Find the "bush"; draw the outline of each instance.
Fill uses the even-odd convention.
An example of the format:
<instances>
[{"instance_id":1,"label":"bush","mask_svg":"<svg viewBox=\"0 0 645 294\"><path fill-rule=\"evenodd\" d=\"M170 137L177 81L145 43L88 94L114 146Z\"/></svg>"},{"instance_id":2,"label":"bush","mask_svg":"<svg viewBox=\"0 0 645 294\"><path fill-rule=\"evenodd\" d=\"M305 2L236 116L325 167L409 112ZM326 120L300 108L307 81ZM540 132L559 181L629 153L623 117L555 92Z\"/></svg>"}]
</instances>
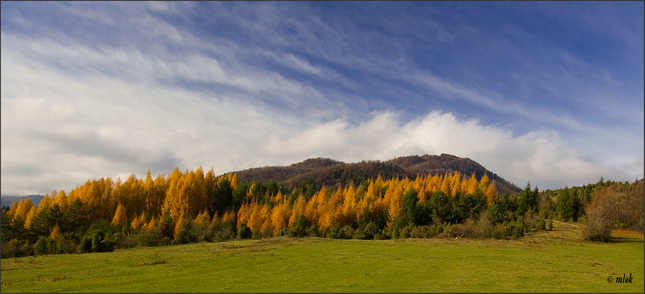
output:
<instances>
[{"instance_id":1,"label":"bush","mask_svg":"<svg viewBox=\"0 0 645 294\"><path fill-rule=\"evenodd\" d=\"M472 220L468 219L465 224L456 224L452 226L451 227L450 233L450 237L469 238L478 238L478 236L476 232L474 223Z\"/></svg>"},{"instance_id":2,"label":"bush","mask_svg":"<svg viewBox=\"0 0 645 294\"><path fill-rule=\"evenodd\" d=\"M475 231L476 235L480 238L491 238L494 227L488 215L488 211L484 210L480 215L476 223L475 224Z\"/></svg>"},{"instance_id":3,"label":"bush","mask_svg":"<svg viewBox=\"0 0 645 294\"><path fill-rule=\"evenodd\" d=\"M526 225L520 220L517 221L511 224L511 233L513 237L519 238L524 236L526 228Z\"/></svg>"},{"instance_id":4,"label":"bush","mask_svg":"<svg viewBox=\"0 0 645 294\"><path fill-rule=\"evenodd\" d=\"M427 237L427 232L426 232L419 227L413 227L410 232L411 239L412 238L425 238L426 235ZM424 233L426 234L423 234Z\"/></svg>"},{"instance_id":5,"label":"bush","mask_svg":"<svg viewBox=\"0 0 645 294\"><path fill-rule=\"evenodd\" d=\"M344 235L344 238L347 239L352 239L354 234L354 230L350 225L346 225L341 229Z\"/></svg>"},{"instance_id":6,"label":"bush","mask_svg":"<svg viewBox=\"0 0 645 294\"><path fill-rule=\"evenodd\" d=\"M405 238L409 238L411 234L411 228L407 226L405 227L403 227L399 232L399 236L397 237L403 239Z\"/></svg>"},{"instance_id":7,"label":"bush","mask_svg":"<svg viewBox=\"0 0 645 294\"><path fill-rule=\"evenodd\" d=\"M544 219L540 218L535 224L535 229L539 231L540 230L544 230L546 229L546 225L545 224Z\"/></svg>"},{"instance_id":8,"label":"bush","mask_svg":"<svg viewBox=\"0 0 645 294\"><path fill-rule=\"evenodd\" d=\"M93 235L92 236L91 251L96 252L100 252L104 249L103 246L102 242L104 241L104 237L105 237L103 232L99 230L100 231L95 231Z\"/></svg>"},{"instance_id":9,"label":"bush","mask_svg":"<svg viewBox=\"0 0 645 294\"><path fill-rule=\"evenodd\" d=\"M82 253L87 253L92 251L92 238L88 235L83 236L83 237L79 246L79 252Z\"/></svg>"},{"instance_id":10,"label":"bush","mask_svg":"<svg viewBox=\"0 0 645 294\"><path fill-rule=\"evenodd\" d=\"M61 243L62 239L57 239L47 238L47 244L46 242L47 248L48 255L49 254L58 254L62 253L61 247Z\"/></svg>"},{"instance_id":11,"label":"bush","mask_svg":"<svg viewBox=\"0 0 645 294\"><path fill-rule=\"evenodd\" d=\"M594 193L592 202L586 207L586 213L588 217L587 221L587 225L583 233L585 239L595 241L608 241L610 236L611 231L617 219L617 206L615 202L616 194L610 187L601 189L600 191Z\"/></svg>"},{"instance_id":12,"label":"bush","mask_svg":"<svg viewBox=\"0 0 645 294\"><path fill-rule=\"evenodd\" d=\"M305 232L306 232L306 236L312 237L316 237L320 235L321 235L318 231L318 230L316 226L317 225L313 225L308 227L307 228Z\"/></svg>"},{"instance_id":13,"label":"bush","mask_svg":"<svg viewBox=\"0 0 645 294\"><path fill-rule=\"evenodd\" d=\"M136 246L149 247L155 246L159 246L162 236L157 230L151 229L145 229L135 236L135 242Z\"/></svg>"},{"instance_id":14,"label":"bush","mask_svg":"<svg viewBox=\"0 0 645 294\"><path fill-rule=\"evenodd\" d=\"M492 232L492 237L496 239L503 239L507 236L510 235L509 227L507 225L503 224L496 224Z\"/></svg>"},{"instance_id":15,"label":"bush","mask_svg":"<svg viewBox=\"0 0 645 294\"><path fill-rule=\"evenodd\" d=\"M59 243L60 253L65 253L69 254L72 253L76 253L77 246L78 246L77 242L73 239L59 239L58 241Z\"/></svg>"},{"instance_id":16,"label":"bush","mask_svg":"<svg viewBox=\"0 0 645 294\"><path fill-rule=\"evenodd\" d=\"M43 237L45 236L41 237L38 240L34 245L34 253L37 255L43 255L48 254L48 248L47 250L48 244L48 237Z\"/></svg>"},{"instance_id":17,"label":"bush","mask_svg":"<svg viewBox=\"0 0 645 294\"><path fill-rule=\"evenodd\" d=\"M329 238L337 239L344 238L344 233L340 227L336 225L335 226L331 226L327 231L326 233L326 237Z\"/></svg>"},{"instance_id":18,"label":"bush","mask_svg":"<svg viewBox=\"0 0 645 294\"><path fill-rule=\"evenodd\" d=\"M4 258L20 257L34 255L33 247L28 241L24 240L25 241L20 241L17 239L13 239L9 241L4 243L3 243L0 250L1 252L1 257Z\"/></svg>"},{"instance_id":19,"label":"bush","mask_svg":"<svg viewBox=\"0 0 645 294\"><path fill-rule=\"evenodd\" d=\"M583 234L586 240L595 241L601 241L605 242L610 239L611 231L611 226L607 223L601 219L597 219L593 218L588 222Z\"/></svg>"},{"instance_id":20,"label":"bush","mask_svg":"<svg viewBox=\"0 0 645 294\"><path fill-rule=\"evenodd\" d=\"M436 225L432 225L428 227L428 229L427 238L431 238L440 235L442 232L443 234L443 227L441 226Z\"/></svg>"},{"instance_id":21,"label":"bush","mask_svg":"<svg viewBox=\"0 0 645 294\"><path fill-rule=\"evenodd\" d=\"M374 239L374 236L379 232L378 227L373 223L371 222L368 224L363 228L360 228L355 231L353 237L354 239L358 239L369 240Z\"/></svg>"},{"instance_id":22,"label":"bush","mask_svg":"<svg viewBox=\"0 0 645 294\"><path fill-rule=\"evenodd\" d=\"M301 212L297 217L292 227L288 232L288 236L295 237L302 237L307 235L308 234L307 229L307 222L306 217Z\"/></svg>"},{"instance_id":23,"label":"bush","mask_svg":"<svg viewBox=\"0 0 645 294\"><path fill-rule=\"evenodd\" d=\"M161 239L161 240L159 244L162 246L167 246L171 244L171 239L169 237L165 236Z\"/></svg>"},{"instance_id":24,"label":"bush","mask_svg":"<svg viewBox=\"0 0 645 294\"><path fill-rule=\"evenodd\" d=\"M177 234L176 238L173 240L172 244L175 245L182 244L186 244L190 243L191 239L190 233L189 230L185 229L181 229Z\"/></svg>"},{"instance_id":25,"label":"bush","mask_svg":"<svg viewBox=\"0 0 645 294\"><path fill-rule=\"evenodd\" d=\"M237 238L240 239L248 239L252 237L252 233L245 223L242 223L238 229L237 232Z\"/></svg>"}]
</instances>

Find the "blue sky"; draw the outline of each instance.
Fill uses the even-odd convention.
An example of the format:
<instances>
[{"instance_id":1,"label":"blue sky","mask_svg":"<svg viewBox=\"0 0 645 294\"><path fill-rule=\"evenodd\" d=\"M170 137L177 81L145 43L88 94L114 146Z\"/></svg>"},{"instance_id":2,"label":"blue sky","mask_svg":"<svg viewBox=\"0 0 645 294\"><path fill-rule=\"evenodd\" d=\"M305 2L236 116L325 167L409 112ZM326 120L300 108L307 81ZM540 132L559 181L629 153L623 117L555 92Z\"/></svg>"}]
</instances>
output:
<instances>
[{"instance_id":1,"label":"blue sky","mask_svg":"<svg viewBox=\"0 0 645 294\"><path fill-rule=\"evenodd\" d=\"M644 165L644 28L643 2L275 2L124 3L2 2L1 175L2 194L43 194L55 189L68 191L85 181L107 176L123 178L133 173L141 178L149 168L153 175L170 174L175 165L182 169L213 168L217 174L265 165L287 165L312 157L328 157L343 161L386 160L399 156L448 153L472 159L521 187L528 181L542 189L580 185L604 179L631 181L643 177Z\"/></svg>"}]
</instances>

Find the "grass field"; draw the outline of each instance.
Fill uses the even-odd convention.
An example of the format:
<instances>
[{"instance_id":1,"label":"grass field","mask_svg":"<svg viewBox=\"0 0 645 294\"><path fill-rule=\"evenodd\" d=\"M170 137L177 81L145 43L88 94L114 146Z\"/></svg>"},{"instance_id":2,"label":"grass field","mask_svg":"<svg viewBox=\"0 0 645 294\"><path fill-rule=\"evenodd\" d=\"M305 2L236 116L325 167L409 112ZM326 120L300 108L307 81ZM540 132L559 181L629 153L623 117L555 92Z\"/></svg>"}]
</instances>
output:
<instances>
[{"instance_id":1,"label":"grass field","mask_svg":"<svg viewBox=\"0 0 645 294\"><path fill-rule=\"evenodd\" d=\"M644 256L643 237L625 234L615 235L612 243L581 242L581 227L564 223L556 223L553 231L532 233L518 240L417 239L369 241L310 238L281 238L224 242L123 250L107 253L44 256L8 259L1 260L1 291L6 292L639 292L643 292ZM615 283L615 277L632 274L632 283ZM614 282L608 283L608 275L612 275Z\"/></svg>"}]
</instances>

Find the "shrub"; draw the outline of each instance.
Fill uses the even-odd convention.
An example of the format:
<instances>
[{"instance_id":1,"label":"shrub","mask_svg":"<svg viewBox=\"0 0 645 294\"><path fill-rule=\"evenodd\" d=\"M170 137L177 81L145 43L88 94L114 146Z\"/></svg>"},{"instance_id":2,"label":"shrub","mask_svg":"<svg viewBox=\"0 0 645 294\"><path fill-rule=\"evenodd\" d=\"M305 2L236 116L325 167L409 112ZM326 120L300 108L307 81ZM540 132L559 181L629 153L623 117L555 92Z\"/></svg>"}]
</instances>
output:
<instances>
[{"instance_id":1,"label":"shrub","mask_svg":"<svg viewBox=\"0 0 645 294\"><path fill-rule=\"evenodd\" d=\"M483 238L491 238L494 227L488 215L488 211L484 210L480 215L476 223L475 224L475 232L478 237Z\"/></svg>"},{"instance_id":2,"label":"shrub","mask_svg":"<svg viewBox=\"0 0 645 294\"><path fill-rule=\"evenodd\" d=\"M354 234L354 230L350 225L346 225L341 229L344 234L344 238L347 239L352 239Z\"/></svg>"},{"instance_id":3,"label":"shrub","mask_svg":"<svg viewBox=\"0 0 645 294\"><path fill-rule=\"evenodd\" d=\"M413 227L410 233L411 238L425 238L426 235L427 237L427 232L425 232L425 230L420 227Z\"/></svg>"},{"instance_id":4,"label":"shrub","mask_svg":"<svg viewBox=\"0 0 645 294\"><path fill-rule=\"evenodd\" d=\"M547 219L546 229L550 231L553 229L553 220L552 216L549 216L548 221Z\"/></svg>"},{"instance_id":5,"label":"shrub","mask_svg":"<svg viewBox=\"0 0 645 294\"><path fill-rule=\"evenodd\" d=\"M302 237L306 235L307 235L307 220L304 214L300 213L297 217L295 222L292 227L288 232L288 236L295 237Z\"/></svg>"},{"instance_id":6,"label":"shrub","mask_svg":"<svg viewBox=\"0 0 645 294\"><path fill-rule=\"evenodd\" d=\"M91 247L91 251L96 252L101 252L103 249L103 244L101 244L104 239L104 234L103 232L99 230L100 231L95 231L92 236Z\"/></svg>"},{"instance_id":7,"label":"shrub","mask_svg":"<svg viewBox=\"0 0 645 294\"><path fill-rule=\"evenodd\" d=\"M47 244L46 242L47 250L48 254L58 254L62 253L61 246L61 239L57 239L47 238Z\"/></svg>"},{"instance_id":8,"label":"shrub","mask_svg":"<svg viewBox=\"0 0 645 294\"><path fill-rule=\"evenodd\" d=\"M161 239L161 240L159 244L162 246L167 246L171 244L171 239L169 237L165 236Z\"/></svg>"},{"instance_id":9,"label":"shrub","mask_svg":"<svg viewBox=\"0 0 645 294\"><path fill-rule=\"evenodd\" d=\"M410 237L411 229L409 226L405 226L407 227L404 227L400 230L398 238L408 238Z\"/></svg>"},{"instance_id":10,"label":"shrub","mask_svg":"<svg viewBox=\"0 0 645 294\"><path fill-rule=\"evenodd\" d=\"M526 225L522 222L518 220L517 222L511 223L511 233L513 237L519 238L524 236L526 228Z\"/></svg>"},{"instance_id":11,"label":"shrub","mask_svg":"<svg viewBox=\"0 0 645 294\"><path fill-rule=\"evenodd\" d=\"M252 233L245 223L242 223L238 229L237 232L237 238L240 239L248 239L252 237Z\"/></svg>"},{"instance_id":12,"label":"shrub","mask_svg":"<svg viewBox=\"0 0 645 294\"><path fill-rule=\"evenodd\" d=\"M475 229L474 223L472 220L468 219L465 224L456 224L452 226L451 227L450 233L450 237L471 238L477 238L478 236Z\"/></svg>"},{"instance_id":13,"label":"shrub","mask_svg":"<svg viewBox=\"0 0 645 294\"><path fill-rule=\"evenodd\" d=\"M20 241L17 239L13 239L3 243L1 247L1 257L4 258L20 257L24 256L28 256L33 254L33 247L26 241ZM25 244L32 248L25 248Z\"/></svg>"},{"instance_id":14,"label":"shrub","mask_svg":"<svg viewBox=\"0 0 645 294\"><path fill-rule=\"evenodd\" d=\"M586 213L588 217L587 221L587 225L583 233L585 239L595 241L608 241L610 236L611 230L617 218L617 206L615 202L615 192L610 187L606 187L595 193L594 193L592 202L586 207Z\"/></svg>"},{"instance_id":15,"label":"shrub","mask_svg":"<svg viewBox=\"0 0 645 294\"><path fill-rule=\"evenodd\" d=\"M30 256L34 255L34 252L33 247L30 243L29 241L25 240L20 247L20 252L21 256Z\"/></svg>"},{"instance_id":16,"label":"shrub","mask_svg":"<svg viewBox=\"0 0 645 294\"><path fill-rule=\"evenodd\" d=\"M535 224L535 229L539 231L540 230L544 230L546 229L546 225L545 224L544 219L540 218Z\"/></svg>"},{"instance_id":17,"label":"shrub","mask_svg":"<svg viewBox=\"0 0 645 294\"><path fill-rule=\"evenodd\" d=\"M58 241L59 243L60 253L76 253L76 249L78 245L75 239L70 239L64 238L66 239L59 239Z\"/></svg>"},{"instance_id":18,"label":"shrub","mask_svg":"<svg viewBox=\"0 0 645 294\"><path fill-rule=\"evenodd\" d=\"M37 255L43 255L48 254L47 244L48 242L48 238L43 236L44 237L40 237L36 243L34 245L34 253Z\"/></svg>"},{"instance_id":19,"label":"shrub","mask_svg":"<svg viewBox=\"0 0 645 294\"><path fill-rule=\"evenodd\" d=\"M442 226L432 225L428 227L428 229L427 238L431 238L441 234L443 232L443 228Z\"/></svg>"},{"instance_id":20,"label":"shrub","mask_svg":"<svg viewBox=\"0 0 645 294\"><path fill-rule=\"evenodd\" d=\"M370 222L364 228L360 228L355 231L353 237L355 239L360 239L367 240L374 239L374 237L378 232L379 231L377 227L374 223Z\"/></svg>"},{"instance_id":21,"label":"shrub","mask_svg":"<svg viewBox=\"0 0 645 294\"><path fill-rule=\"evenodd\" d=\"M92 251L92 237L85 235L83 237L79 246L79 252L83 253L87 253Z\"/></svg>"},{"instance_id":22,"label":"shrub","mask_svg":"<svg viewBox=\"0 0 645 294\"><path fill-rule=\"evenodd\" d=\"M492 237L496 239L502 239L509 235L510 235L510 231L508 230L508 226L507 226L504 224L496 224L492 232Z\"/></svg>"},{"instance_id":23,"label":"shrub","mask_svg":"<svg viewBox=\"0 0 645 294\"><path fill-rule=\"evenodd\" d=\"M314 225L307 227L306 232L306 236L312 237L316 237L320 235L321 235L318 231L317 227Z\"/></svg>"},{"instance_id":24,"label":"shrub","mask_svg":"<svg viewBox=\"0 0 645 294\"><path fill-rule=\"evenodd\" d=\"M158 246L160 243L162 236L157 230L151 229L144 229L140 233L136 235L135 242L136 246L149 247L154 246Z\"/></svg>"},{"instance_id":25,"label":"shrub","mask_svg":"<svg viewBox=\"0 0 645 294\"><path fill-rule=\"evenodd\" d=\"M338 239L344 237L339 234L340 233L342 229L339 226L335 225L336 226L331 226L327 231L325 236L328 238Z\"/></svg>"},{"instance_id":26,"label":"shrub","mask_svg":"<svg viewBox=\"0 0 645 294\"><path fill-rule=\"evenodd\" d=\"M191 236L190 235L189 230L185 229L181 229L177 234L176 238L173 240L172 244L174 245L181 244L185 244L190 243Z\"/></svg>"}]
</instances>

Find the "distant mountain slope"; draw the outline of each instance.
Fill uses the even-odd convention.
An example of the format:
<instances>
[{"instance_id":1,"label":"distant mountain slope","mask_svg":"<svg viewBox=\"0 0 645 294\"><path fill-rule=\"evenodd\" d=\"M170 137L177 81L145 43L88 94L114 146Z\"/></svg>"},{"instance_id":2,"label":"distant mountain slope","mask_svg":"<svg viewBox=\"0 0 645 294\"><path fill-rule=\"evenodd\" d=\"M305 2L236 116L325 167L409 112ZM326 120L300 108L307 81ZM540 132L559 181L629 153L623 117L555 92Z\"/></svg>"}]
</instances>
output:
<instances>
[{"instance_id":1,"label":"distant mountain slope","mask_svg":"<svg viewBox=\"0 0 645 294\"><path fill-rule=\"evenodd\" d=\"M464 176L470 177L473 172L479 181L486 173L490 179L495 181L498 189L501 193L506 191L511 194L521 192L520 188L500 177L496 174L488 170L478 163L468 158L462 158L445 153L438 156L431 155L399 157L388 161L403 168L416 175L421 175L425 176L429 173L436 174L444 174L447 172L459 171Z\"/></svg>"},{"instance_id":2,"label":"distant mountain slope","mask_svg":"<svg viewBox=\"0 0 645 294\"><path fill-rule=\"evenodd\" d=\"M470 176L473 172L479 181L485 173L495 182L500 193L505 191L511 194L522 191L518 187L486 169L478 163L467 158L461 158L447 154L436 156L429 155L400 157L387 161L364 161L356 163L347 163L325 158L308 159L304 161L286 166L273 166L247 169L235 172L240 182L255 181L260 181L264 182L270 180L283 184L288 188L294 188L302 183L313 184L318 190L322 185L333 186L340 184L345 184L351 181L355 184L359 184L368 179L380 176L384 179L407 177L414 180L417 175L425 176L429 173L436 174L459 171L463 176Z\"/></svg>"},{"instance_id":3,"label":"distant mountain slope","mask_svg":"<svg viewBox=\"0 0 645 294\"><path fill-rule=\"evenodd\" d=\"M38 206L40 202L44 197L43 195L35 195L21 196L17 196L1 195L0 199L1 199L0 203L1 202L0 206L4 206L11 207L14 201L19 201L24 198L30 198L33 203L37 206Z\"/></svg>"}]
</instances>

